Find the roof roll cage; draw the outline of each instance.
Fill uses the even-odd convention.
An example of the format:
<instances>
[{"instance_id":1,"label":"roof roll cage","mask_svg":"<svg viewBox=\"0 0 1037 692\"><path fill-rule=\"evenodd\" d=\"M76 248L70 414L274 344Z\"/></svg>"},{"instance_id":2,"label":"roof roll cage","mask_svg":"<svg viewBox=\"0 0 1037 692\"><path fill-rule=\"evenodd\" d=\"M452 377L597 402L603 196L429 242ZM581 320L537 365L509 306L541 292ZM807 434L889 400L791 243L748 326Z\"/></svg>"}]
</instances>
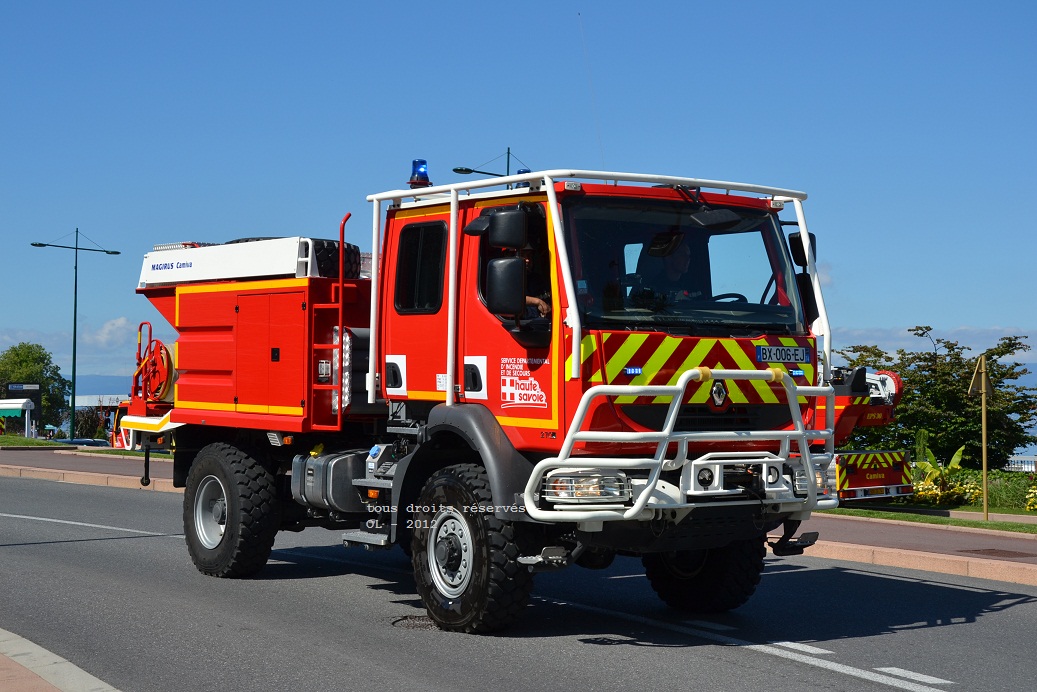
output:
<instances>
[{"instance_id":1,"label":"roof roll cage","mask_svg":"<svg viewBox=\"0 0 1037 692\"><path fill-rule=\"evenodd\" d=\"M714 190L726 194L760 195L778 202L793 204L819 314L814 326L824 358L823 371L824 382L829 380L830 356L829 324L820 289L820 280L817 274L802 205L808 194L800 191L744 183L661 175L573 169L548 170L405 190L401 189L368 195L366 199L372 203L372 253L371 266L372 296L379 295L381 277L378 271L382 237L382 203L387 201L396 206L406 204L450 203L448 259L446 386L446 406L455 404L457 305L457 253L460 233L458 214L460 197L481 190L506 186L512 189L493 193L503 195L521 195L539 191L547 194L549 211L564 289L567 296L575 296L576 292L567 252L555 185L555 181L571 181L574 186L581 180L603 182L607 184L634 183ZM378 300L372 300L370 310L370 357L366 383L370 403L374 403L377 391L376 378L380 356L377 352L376 336L379 324ZM582 358L578 355L582 340L582 326L578 309L570 304L562 320L572 331L569 379L580 378Z\"/></svg>"}]
</instances>

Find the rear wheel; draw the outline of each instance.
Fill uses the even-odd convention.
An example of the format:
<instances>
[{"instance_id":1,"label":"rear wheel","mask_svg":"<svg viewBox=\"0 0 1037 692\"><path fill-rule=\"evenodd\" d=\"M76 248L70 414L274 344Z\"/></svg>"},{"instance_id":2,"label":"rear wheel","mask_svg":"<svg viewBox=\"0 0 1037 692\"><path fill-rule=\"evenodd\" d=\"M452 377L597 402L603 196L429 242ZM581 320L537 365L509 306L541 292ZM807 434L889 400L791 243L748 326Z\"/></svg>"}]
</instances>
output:
<instances>
[{"instance_id":1,"label":"rear wheel","mask_svg":"<svg viewBox=\"0 0 1037 692\"><path fill-rule=\"evenodd\" d=\"M246 577L258 571L267 563L280 522L280 515L274 475L242 451L226 444L216 443L200 449L188 475L184 499L184 529L189 552L196 567L203 573L219 577Z\"/></svg>"},{"instance_id":2,"label":"rear wheel","mask_svg":"<svg viewBox=\"0 0 1037 692\"><path fill-rule=\"evenodd\" d=\"M754 593L764 567L765 547L763 537L733 543L722 548L647 554L641 558L651 586L663 601L677 610L699 613L720 613L739 607Z\"/></svg>"},{"instance_id":3,"label":"rear wheel","mask_svg":"<svg viewBox=\"0 0 1037 692\"><path fill-rule=\"evenodd\" d=\"M430 617L442 629L474 633L494 631L508 625L519 616L527 601L532 587L532 575L526 567L518 563L519 552L514 524L497 519L492 512L492 498L484 468L471 464L460 464L437 471L424 486L413 515L412 562L418 591Z\"/></svg>"}]
</instances>

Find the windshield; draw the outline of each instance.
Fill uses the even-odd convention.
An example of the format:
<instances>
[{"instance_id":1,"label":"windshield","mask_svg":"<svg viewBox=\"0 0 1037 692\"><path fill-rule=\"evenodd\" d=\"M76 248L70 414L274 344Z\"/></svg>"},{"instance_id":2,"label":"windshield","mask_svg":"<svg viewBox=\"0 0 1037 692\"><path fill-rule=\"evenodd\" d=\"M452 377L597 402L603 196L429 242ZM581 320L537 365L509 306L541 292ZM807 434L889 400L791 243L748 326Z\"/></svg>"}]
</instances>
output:
<instances>
[{"instance_id":1,"label":"windshield","mask_svg":"<svg viewBox=\"0 0 1037 692\"><path fill-rule=\"evenodd\" d=\"M791 262L777 218L763 210L705 205L691 201L590 197L570 197L563 202L570 259L584 326L595 328L664 331L675 334L705 334L721 336L752 336L766 333L805 334L804 320Z\"/></svg>"}]
</instances>

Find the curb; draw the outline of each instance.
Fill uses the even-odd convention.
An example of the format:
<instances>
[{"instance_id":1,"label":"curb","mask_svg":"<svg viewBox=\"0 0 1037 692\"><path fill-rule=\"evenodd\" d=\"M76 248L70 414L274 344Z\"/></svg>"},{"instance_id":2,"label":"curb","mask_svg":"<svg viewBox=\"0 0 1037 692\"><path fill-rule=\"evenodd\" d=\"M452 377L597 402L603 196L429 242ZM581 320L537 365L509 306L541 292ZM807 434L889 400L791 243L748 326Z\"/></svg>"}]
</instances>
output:
<instances>
[{"instance_id":1,"label":"curb","mask_svg":"<svg viewBox=\"0 0 1037 692\"><path fill-rule=\"evenodd\" d=\"M58 451L74 451L80 448L74 445L35 445L27 446L5 445L0 445L0 451L47 451L51 452Z\"/></svg>"},{"instance_id":2,"label":"curb","mask_svg":"<svg viewBox=\"0 0 1037 692\"><path fill-rule=\"evenodd\" d=\"M7 690L22 690L38 692L70 692L79 690L93 692L118 692L116 688L89 674L65 659L9 631L0 629L0 680Z\"/></svg>"},{"instance_id":3,"label":"curb","mask_svg":"<svg viewBox=\"0 0 1037 692\"><path fill-rule=\"evenodd\" d=\"M970 527L936 524L931 524L891 519L885 519L840 515L818 514L827 518L852 521L881 523L885 525L896 525L910 527L918 527L937 528L941 530L975 534L1003 536L1007 533L1013 538L1037 540L1037 533L1015 532L1008 532L1000 530L977 527ZM956 515L955 519L961 519L982 522L982 519L974 519L970 516L960 517ZM1032 521L1019 521L1018 524L1032 524ZM1003 516L1014 516L1012 515L999 515Z\"/></svg>"},{"instance_id":4,"label":"curb","mask_svg":"<svg viewBox=\"0 0 1037 692\"><path fill-rule=\"evenodd\" d=\"M809 549L807 556L843 561L961 576L1033 586L1037 586L1037 565L998 560L984 559L855 544L819 541Z\"/></svg>"},{"instance_id":5,"label":"curb","mask_svg":"<svg viewBox=\"0 0 1037 692\"><path fill-rule=\"evenodd\" d=\"M171 479L151 479L151 485L145 487L140 485L139 478L131 476L74 471L66 471L14 466L0 465L0 477L14 477L63 482L77 484L94 485L162 492L183 493L183 489L173 487Z\"/></svg>"}]
</instances>

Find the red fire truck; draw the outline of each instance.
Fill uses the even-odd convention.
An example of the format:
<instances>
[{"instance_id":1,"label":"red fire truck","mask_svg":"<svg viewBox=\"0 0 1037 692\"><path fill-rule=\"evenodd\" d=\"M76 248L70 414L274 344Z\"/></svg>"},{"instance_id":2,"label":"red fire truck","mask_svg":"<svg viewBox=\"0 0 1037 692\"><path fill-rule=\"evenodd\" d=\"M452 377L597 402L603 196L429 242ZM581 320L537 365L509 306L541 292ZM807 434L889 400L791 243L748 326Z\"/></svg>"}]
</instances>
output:
<instances>
[{"instance_id":1,"label":"red fire truck","mask_svg":"<svg viewBox=\"0 0 1037 692\"><path fill-rule=\"evenodd\" d=\"M848 371L833 385L830 330L803 210L804 193L755 185L669 176L555 169L433 187L422 162L416 161L409 188L372 195L371 271L361 273L358 247L346 242L346 215L336 241L299 237L250 239L220 244L181 242L158 246L144 258L138 288L179 334L175 344L161 344L143 324L131 399L121 422L134 448L173 450L174 485L185 488L184 529L191 558L203 574L244 577L264 567L277 531L319 527L341 531L344 545L374 549L400 545L410 553L418 590L432 620L445 629L482 633L505 626L523 610L536 572L572 565L603 569L618 555L642 559L651 586L665 602L682 611L719 612L740 606L753 594L763 568L768 532L775 555L799 554L817 535L794 536L811 511L838 505L825 482L838 443L875 411L864 376Z\"/></svg>"}]
</instances>

